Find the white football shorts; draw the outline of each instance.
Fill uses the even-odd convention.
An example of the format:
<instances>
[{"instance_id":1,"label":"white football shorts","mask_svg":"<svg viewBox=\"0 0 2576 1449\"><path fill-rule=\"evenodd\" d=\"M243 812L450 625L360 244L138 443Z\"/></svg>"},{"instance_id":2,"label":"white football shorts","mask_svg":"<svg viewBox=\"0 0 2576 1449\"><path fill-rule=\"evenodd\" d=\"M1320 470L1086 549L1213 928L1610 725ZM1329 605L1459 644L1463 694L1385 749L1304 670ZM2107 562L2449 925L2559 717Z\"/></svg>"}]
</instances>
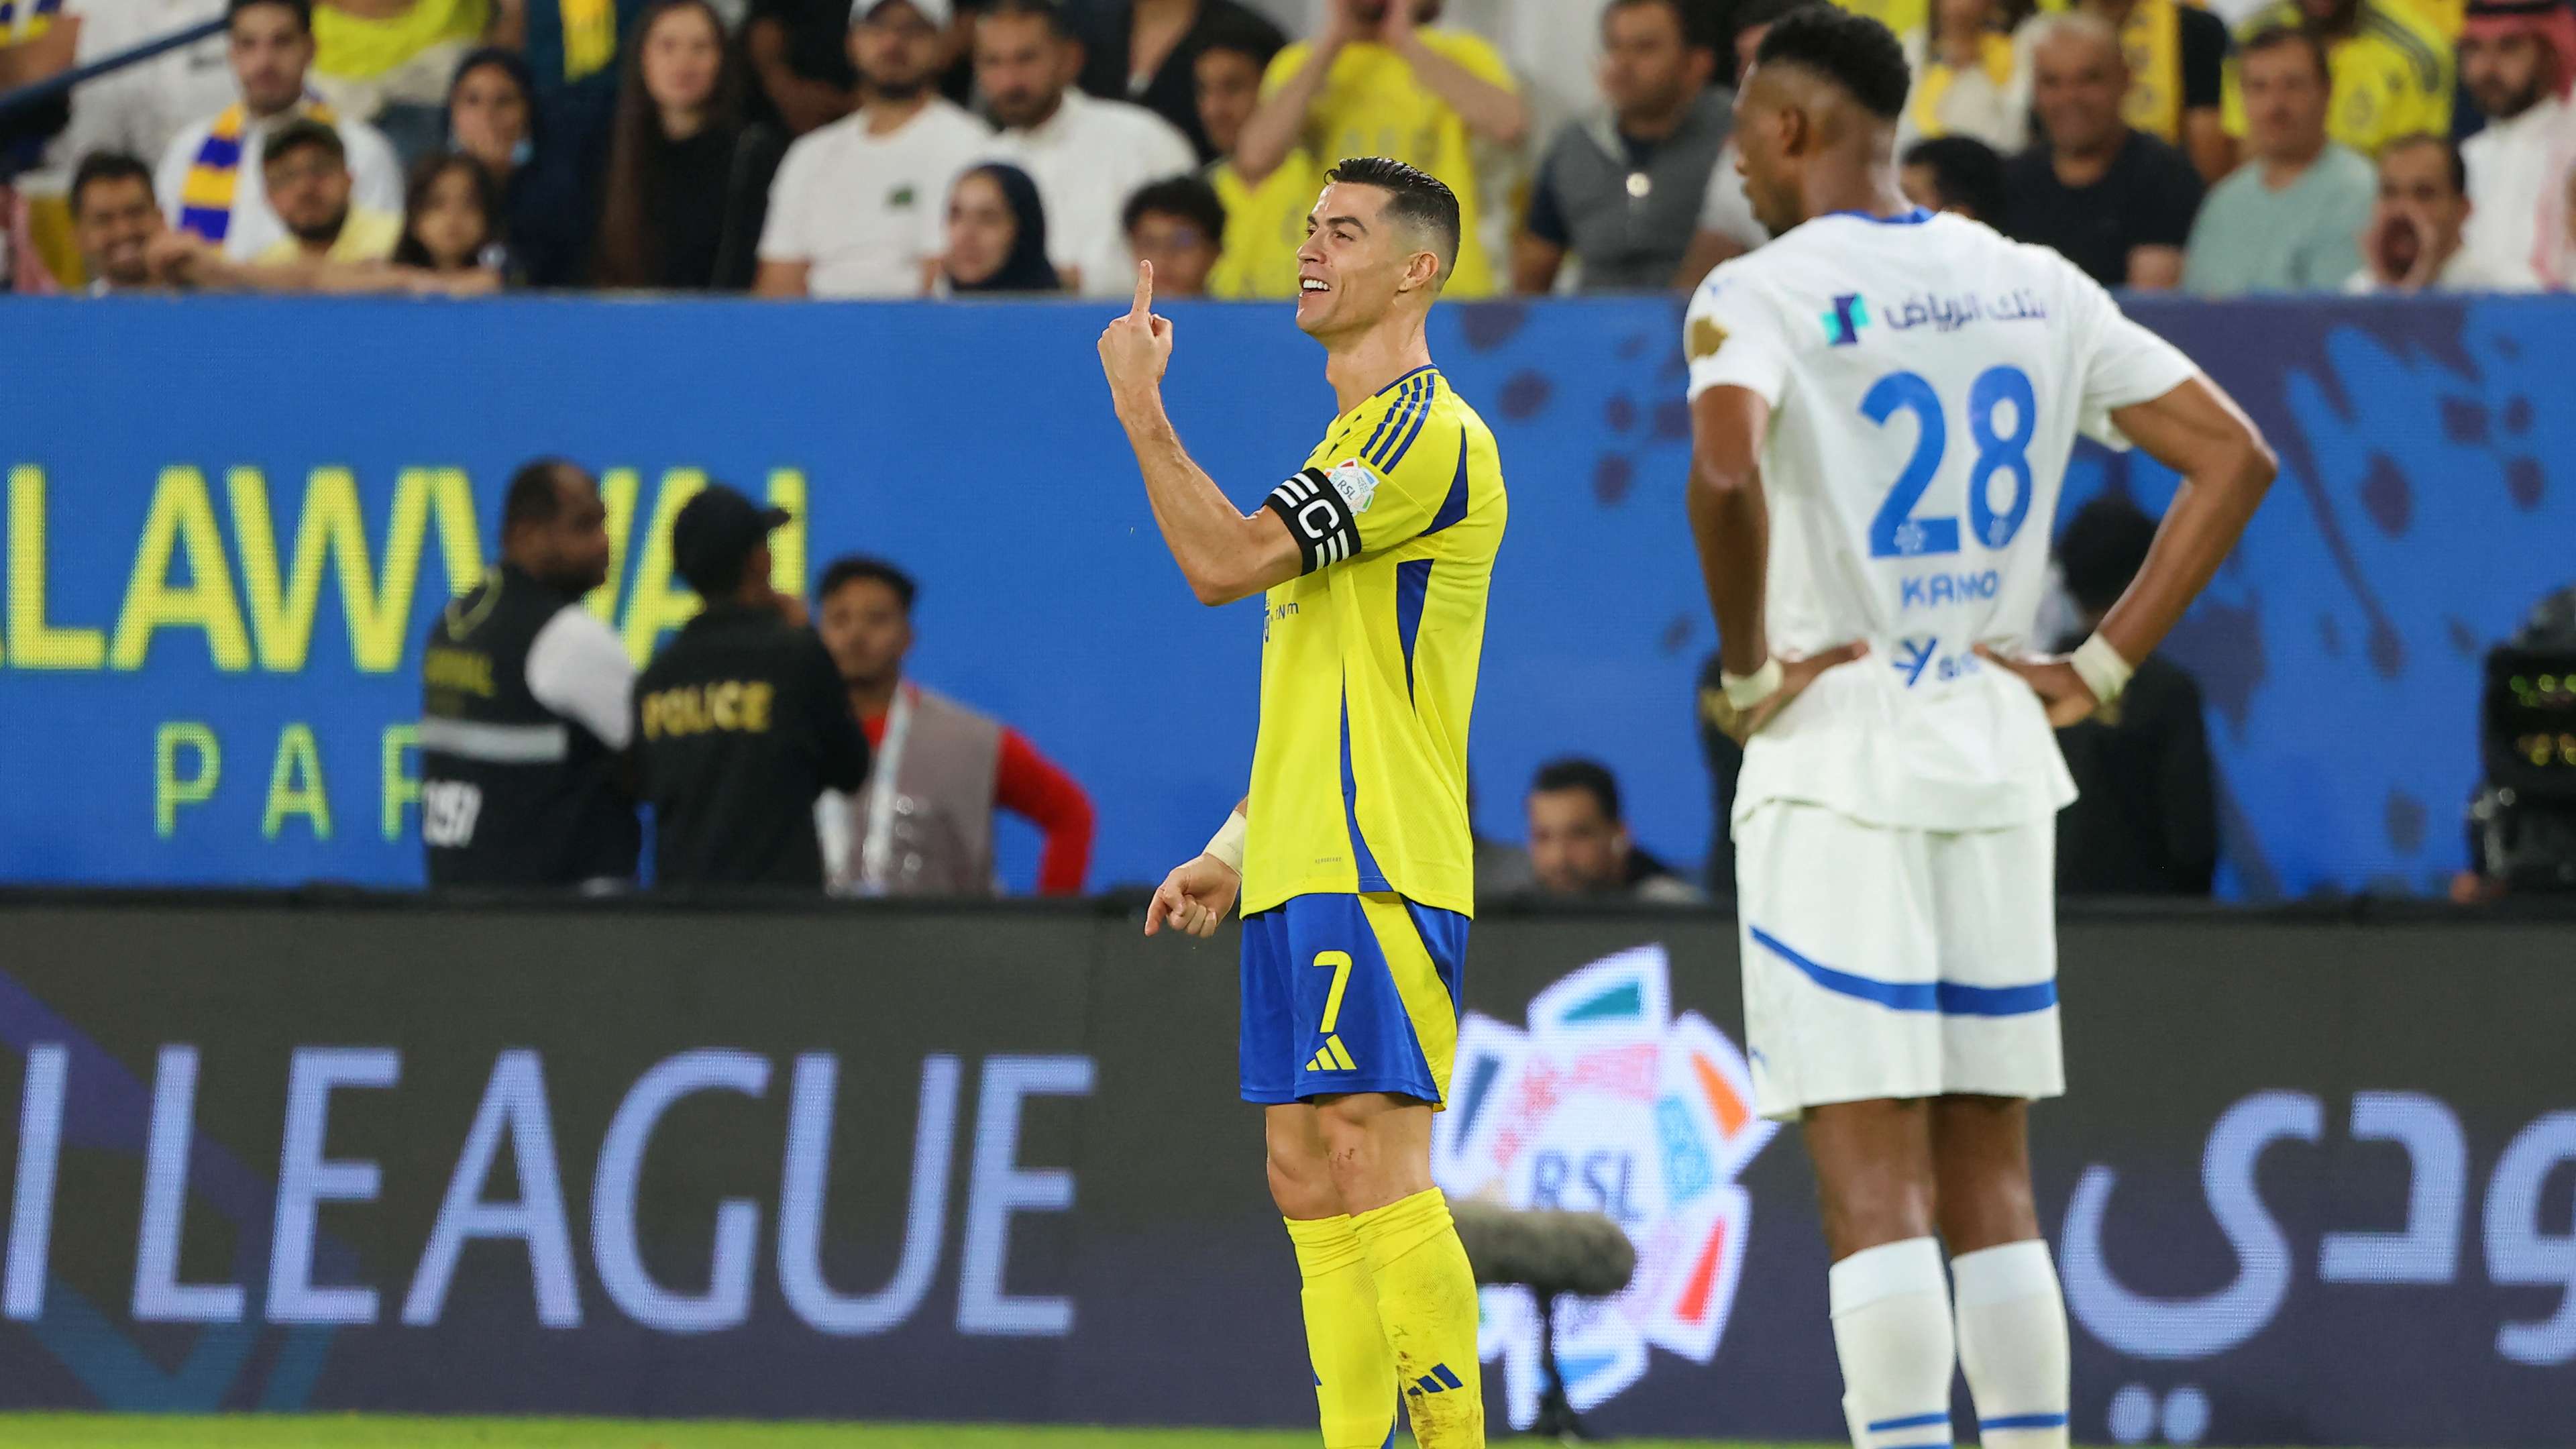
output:
<instances>
[{"instance_id":1,"label":"white football shorts","mask_svg":"<svg viewBox=\"0 0 2576 1449\"><path fill-rule=\"evenodd\" d=\"M2064 1083L2056 982L2053 819L2043 816L2010 828L1949 832L1872 826L1820 806L1773 800L1756 806L1735 828L1747 1030L1758 1108L1767 1117L1791 1121L1807 1107L1838 1102L1967 1094L2034 1099L2061 1095Z\"/></svg>"}]
</instances>

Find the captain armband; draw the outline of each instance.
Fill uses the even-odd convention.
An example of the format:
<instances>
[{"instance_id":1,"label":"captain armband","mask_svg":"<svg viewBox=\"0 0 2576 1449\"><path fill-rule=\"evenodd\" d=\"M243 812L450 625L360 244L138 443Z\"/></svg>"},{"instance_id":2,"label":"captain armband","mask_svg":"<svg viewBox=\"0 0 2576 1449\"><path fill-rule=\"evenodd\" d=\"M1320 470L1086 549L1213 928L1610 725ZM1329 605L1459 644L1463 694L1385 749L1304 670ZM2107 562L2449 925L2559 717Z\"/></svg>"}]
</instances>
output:
<instances>
[{"instance_id":1,"label":"captain armband","mask_svg":"<svg viewBox=\"0 0 2576 1449\"><path fill-rule=\"evenodd\" d=\"M1357 517L1349 500L1323 469L1311 467L1279 484L1264 502L1285 521L1301 553L1301 573L1309 573L1356 556L1362 549Z\"/></svg>"}]
</instances>

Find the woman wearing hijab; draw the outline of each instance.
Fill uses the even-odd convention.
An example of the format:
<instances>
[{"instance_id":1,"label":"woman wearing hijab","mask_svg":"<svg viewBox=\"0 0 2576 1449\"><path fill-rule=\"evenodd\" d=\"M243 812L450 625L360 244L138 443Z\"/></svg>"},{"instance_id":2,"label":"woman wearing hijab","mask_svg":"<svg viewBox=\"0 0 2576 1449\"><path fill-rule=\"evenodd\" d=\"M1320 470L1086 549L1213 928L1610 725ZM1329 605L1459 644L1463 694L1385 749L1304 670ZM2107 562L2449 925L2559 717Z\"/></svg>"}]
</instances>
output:
<instances>
[{"instance_id":1,"label":"woman wearing hijab","mask_svg":"<svg viewBox=\"0 0 2576 1449\"><path fill-rule=\"evenodd\" d=\"M472 157L500 189L502 230L509 236L513 259L528 286L565 287L577 284L589 248L592 205L577 147L550 116L541 116L536 85L524 60L513 52L493 47L471 53L461 61L448 91L446 130L454 151Z\"/></svg>"},{"instance_id":2,"label":"woman wearing hijab","mask_svg":"<svg viewBox=\"0 0 2576 1449\"><path fill-rule=\"evenodd\" d=\"M947 217L947 246L933 283L934 294L943 296L985 293L1045 293L1065 290L1066 283L1048 260L1046 222L1037 186L1024 170L1006 163L989 163L964 172L951 188Z\"/></svg>"}]
</instances>

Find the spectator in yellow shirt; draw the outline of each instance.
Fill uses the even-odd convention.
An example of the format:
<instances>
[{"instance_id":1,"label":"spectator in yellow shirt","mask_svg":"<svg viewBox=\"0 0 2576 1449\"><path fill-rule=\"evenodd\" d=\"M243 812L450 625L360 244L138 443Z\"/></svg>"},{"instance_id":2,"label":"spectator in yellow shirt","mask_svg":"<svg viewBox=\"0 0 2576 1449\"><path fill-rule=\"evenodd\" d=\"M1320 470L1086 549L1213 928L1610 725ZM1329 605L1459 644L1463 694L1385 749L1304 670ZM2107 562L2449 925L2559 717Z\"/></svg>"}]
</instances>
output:
<instances>
[{"instance_id":1,"label":"spectator in yellow shirt","mask_svg":"<svg viewBox=\"0 0 2576 1449\"><path fill-rule=\"evenodd\" d=\"M370 262L388 259L403 234L400 217L352 204L353 184L342 141L333 126L308 118L292 121L271 136L262 157L263 177L270 203L289 234L255 257L254 265L269 266L310 259L334 262Z\"/></svg>"},{"instance_id":2,"label":"spectator in yellow shirt","mask_svg":"<svg viewBox=\"0 0 2576 1449\"><path fill-rule=\"evenodd\" d=\"M1308 153L1298 148L1256 184L1247 181L1235 160L1245 126L1259 105L1262 76L1279 47L1263 27L1212 28L1193 64L1197 106L1203 130L1218 155L1201 174L1217 194L1225 213L1223 251L1207 282L1211 296L1233 299L1294 297L1298 290L1297 252L1304 240L1304 219L1321 190L1320 174Z\"/></svg>"},{"instance_id":3,"label":"spectator in yellow shirt","mask_svg":"<svg viewBox=\"0 0 2576 1449\"><path fill-rule=\"evenodd\" d=\"M2332 139L2371 157L2392 139L2419 132L2449 134L2456 75L2450 43L2422 10L2401 0L2279 0L2248 17L2237 33L2240 40L2273 28L2313 28L2327 43L2332 81L2328 126ZM2224 120L2229 135L2244 137L2248 124L2233 60L2227 71Z\"/></svg>"},{"instance_id":4,"label":"spectator in yellow shirt","mask_svg":"<svg viewBox=\"0 0 2576 1449\"><path fill-rule=\"evenodd\" d=\"M1461 200L1463 237L1447 296L1470 298L1494 295L1498 282L1478 225L1479 190L1472 142L1516 148L1528 133L1527 113L1501 54L1481 38L1460 31L1425 27L1440 14L1440 0L1328 0L1324 23L1313 41L1292 43L1273 59L1262 84L1263 101L1244 127L1233 163L1246 180L1257 182L1288 161L1301 142L1319 160L1378 155L1409 163L1448 181Z\"/></svg>"}]
</instances>

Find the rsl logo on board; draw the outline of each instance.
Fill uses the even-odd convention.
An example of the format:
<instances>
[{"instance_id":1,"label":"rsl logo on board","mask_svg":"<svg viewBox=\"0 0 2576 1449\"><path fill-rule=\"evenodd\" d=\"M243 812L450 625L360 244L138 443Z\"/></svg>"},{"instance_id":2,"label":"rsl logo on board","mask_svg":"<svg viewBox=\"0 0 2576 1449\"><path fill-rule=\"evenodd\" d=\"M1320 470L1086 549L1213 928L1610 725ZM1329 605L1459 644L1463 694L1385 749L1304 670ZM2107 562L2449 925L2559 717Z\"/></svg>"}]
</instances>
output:
<instances>
[{"instance_id":1,"label":"rsl logo on board","mask_svg":"<svg viewBox=\"0 0 2576 1449\"><path fill-rule=\"evenodd\" d=\"M1717 1350L1738 1287L1751 1216L1749 1196L1735 1179L1777 1129L1754 1113L1750 1073L1740 1049L1698 1013L1671 1014L1667 952L1652 944L1603 958L1561 979L1531 1001L1525 1030L1470 1011L1461 1024L1449 1110L1438 1117L1433 1170L1444 1192L1521 1207L1600 1211L1619 1223L1637 1249L1638 1269L1627 1291L1609 1300L1568 1300L1557 1316L1557 1350L1570 1401L1579 1412L1608 1401L1645 1377L1652 1346L1706 1364ZM1541 1386L1537 1313L1526 1289L1488 1288L1483 1292L1480 1354L1505 1363L1510 1419L1520 1429L1534 1423Z\"/></svg>"}]
</instances>

